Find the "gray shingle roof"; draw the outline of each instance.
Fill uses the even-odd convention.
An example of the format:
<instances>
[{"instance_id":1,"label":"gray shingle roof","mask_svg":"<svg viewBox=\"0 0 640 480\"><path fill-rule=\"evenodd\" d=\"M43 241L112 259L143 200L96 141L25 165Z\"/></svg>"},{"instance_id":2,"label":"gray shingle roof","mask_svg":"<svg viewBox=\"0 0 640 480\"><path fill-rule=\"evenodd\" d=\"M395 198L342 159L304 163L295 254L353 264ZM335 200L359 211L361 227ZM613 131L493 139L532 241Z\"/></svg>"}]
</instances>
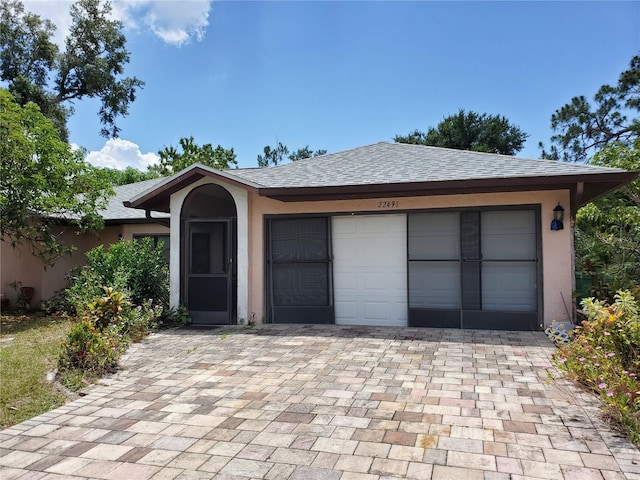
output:
<instances>
[{"instance_id":1,"label":"gray shingle roof","mask_svg":"<svg viewBox=\"0 0 640 480\"><path fill-rule=\"evenodd\" d=\"M115 187L114 188L115 195L111 196L106 209L99 211L105 221L110 221L123 220L127 221L136 220L145 220L145 211L141 209L128 208L124 206L123 202L128 200L152 188L165 179L159 178ZM168 218L169 214L154 213L153 217Z\"/></svg>"},{"instance_id":2,"label":"gray shingle roof","mask_svg":"<svg viewBox=\"0 0 640 480\"><path fill-rule=\"evenodd\" d=\"M258 184L266 188L311 187L361 185L482 179L596 174L600 173L625 172L619 169L554 161L519 158L510 156L398 143L382 142L375 144L268 168L241 169L225 171L232 176Z\"/></svg>"},{"instance_id":3,"label":"gray shingle roof","mask_svg":"<svg viewBox=\"0 0 640 480\"><path fill-rule=\"evenodd\" d=\"M267 168L230 169L221 171L197 164L160 181L152 188L129 197L127 204L139 208L169 212L169 195L204 177L209 176L258 193L258 195L284 201L318 200L360 198L376 198L387 195L432 195L556 189L572 189L575 205L580 206L634 179L638 174L622 169L526 158L425 146L385 142L375 144Z\"/></svg>"}]
</instances>

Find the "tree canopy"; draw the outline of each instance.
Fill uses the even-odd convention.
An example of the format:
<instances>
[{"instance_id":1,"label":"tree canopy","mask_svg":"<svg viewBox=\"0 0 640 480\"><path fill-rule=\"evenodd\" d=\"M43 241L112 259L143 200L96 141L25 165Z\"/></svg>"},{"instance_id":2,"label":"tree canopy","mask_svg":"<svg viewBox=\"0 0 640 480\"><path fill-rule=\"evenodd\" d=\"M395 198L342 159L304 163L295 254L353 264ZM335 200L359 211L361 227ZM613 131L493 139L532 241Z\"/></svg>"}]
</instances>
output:
<instances>
[{"instance_id":1,"label":"tree canopy","mask_svg":"<svg viewBox=\"0 0 640 480\"><path fill-rule=\"evenodd\" d=\"M53 23L25 10L20 0L0 0L0 77L8 86L16 101L24 107L29 101L37 104L43 114L53 122L63 141L68 140L67 120L73 109L68 103L86 98L98 98L101 102L99 115L102 126L100 134L106 137L117 137L120 129L116 124L116 118L128 115L129 106L135 99L137 90L143 87L144 83L135 77L123 77L124 66L130 61L130 54L125 47L126 39L122 31L123 23L109 18L111 7L108 2L102 3L98 0L80 0L71 6L72 22L63 52L53 43L52 38L56 27Z\"/></svg>"},{"instance_id":2,"label":"tree canopy","mask_svg":"<svg viewBox=\"0 0 640 480\"><path fill-rule=\"evenodd\" d=\"M293 153L289 154L289 148L278 141L274 147L266 145L263 150L263 154L259 154L257 158L258 166L262 167L281 165L285 160L296 161L326 154L328 150L320 149L314 151L307 145L294 151Z\"/></svg>"},{"instance_id":3,"label":"tree canopy","mask_svg":"<svg viewBox=\"0 0 640 480\"><path fill-rule=\"evenodd\" d=\"M166 147L158 152L160 159L160 164L149 166L148 171L156 174L160 176L166 176L177 172L193 164L197 163L217 169L227 169L237 165L236 156L233 149L226 149L219 145L215 148L210 144L205 144L199 147L192 136L179 139L179 146L181 151L172 146Z\"/></svg>"},{"instance_id":4,"label":"tree canopy","mask_svg":"<svg viewBox=\"0 0 640 480\"><path fill-rule=\"evenodd\" d=\"M640 56L634 56L629 69L621 73L616 86L602 85L595 96L593 105L583 96L574 97L571 102L556 111L551 118L551 126L555 133L552 137L550 151L541 153L544 158L587 163L596 165L622 168L633 171L640 170L640 89ZM592 282L591 295L611 301L616 289L640 289L640 180L636 180L579 209L576 215L575 236L576 269L590 274Z\"/></svg>"},{"instance_id":5,"label":"tree canopy","mask_svg":"<svg viewBox=\"0 0 640 480\"><path fill-rule=\"evenodd\" d=\"M631 146L640 132L640 120L637 115L640 111L640 56L634 56L630 62L630 67L619 75L617 86L602 85L594 97L593 105L583 96L573 97L571 101L556 111L551 118L551 126L555 134L551 138L550 152L545 151L541 142L540 146L543 150L542 157L580 163L611 142L621 142Z\"/></svg>"},{"instance_id":6,"label":"tree canopy","mask_svg":"<svg viewBox=\"0 0 640 480\"><path fill-rule=\"evenodd\" d=\"M466 112L461 109L457 114L446 117L435 127L429 127L426 133L419 130L415 130L406 135L396 135L393 141L401 143L415 144L509 155L513 155L520 151L523 147L528 135L518 127L512 124L503 116L497 115L479 114L472 111Z\"/></svg>"},{"instance_id":7,"label":"tree canopy","mask_svg":"<svg viewBox=\"0 0 640 480\"><path fill-rule=\"evenodd\" d=\"M118 186L135 183L160 177L160 176L157 172L148 170L144 172L130 166L123 170L119 170L111 168L102 168L105 174L105 175L113 186Z\"/></svg>"},{"instance_id":8,"label":"tree canopy","mask_svg":"<svg viewBox=\"0 0 640 480\"><path fill-rule=\"evenodd\" d=\"M578 211L576 219L576 260L577 268L594 274L599 296L611 295L620 288L640 287L640 178L583 207ZM633 143L613 142L604 146L588 163L596 165L622 168L634 171L640 170L640 138L636 137Z\"/></svg>"},{"instance_id":9,"label":"tree canopy","mask_svg":"<svg viewBox=\"0 0 640 480\"><path fill-rule=\"evenodd\" d=\"M257 162L259 167L266 167L271 165L275 166L281 164L286 158L289 153L289 149L284 145L278 141L275 147L272 147L268 145L264 147L263 154L258 154L257 158Z\"/></svg>"},{"instance_id":10,"label":"tree canopy","mask_svg":"<svg viewBox=\"0 0 640 480\"><path fill-rule=\"evenodd\" d=\"M46 264L53 264L61 256L73 248L58 241L64 225L73 224L81 231L101 229L103 222L98 210L106 206L107 197L111 192L109 182L101 171L83 162L83 152L73 150L69 144L61 140L53 122L43 115L36 104L30 102L23 107L16 102L8 91L0 88L0 237L13 245L22 244L29 245L33 253Z\"/></svg>"},{"instance_id":11,"label":"tree canopy","mask_svg":"<svg viewBox=\"0 0 640 480\"><path fill-rule=\"evenodd\" d=\"M309 145L306 146L295 151L288 156L291 161L296 161L308 158L324 155L327 153L327 149L319 149L314 151L309 148Z\"/></svg>"}]
</instances>

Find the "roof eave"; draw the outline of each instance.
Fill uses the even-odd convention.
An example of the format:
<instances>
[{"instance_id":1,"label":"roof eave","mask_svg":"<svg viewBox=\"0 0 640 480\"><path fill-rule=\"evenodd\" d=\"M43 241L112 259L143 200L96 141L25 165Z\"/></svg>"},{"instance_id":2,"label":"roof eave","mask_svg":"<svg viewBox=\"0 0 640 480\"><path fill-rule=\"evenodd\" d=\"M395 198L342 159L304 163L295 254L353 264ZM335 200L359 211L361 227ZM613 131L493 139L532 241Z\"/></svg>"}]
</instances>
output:
<instances>
[{"instance_id":1,"label":"roof eave","mask_svg":"<svg viewBox=\"0 0 640 480\"><path fill-rule=\"evenodd\" d=\"M207 177L213 178L249 191L258 191L258 186L246 181L241 180L229 173L208 168L201 165L194 165L186 170L182 171L158 185L154 188L128 201L122 202L126 207L142 209L148 211L155 211L169 213L170 210L169 201L172 194L201 179Z\"/></svg>"},{"instance_id":2,"label":"roof eave","mask_svg":"<svg viewBox=\"0 0 640 480\"><path fill-rule=\"evenodd\" d=\"M639 172L622 171L581 174L520 177L495 177L491 178L432 181L323 186L281 187L265 187L240 178L227 171L220 171L196 164L128 201L123 202L126 207L137 208L148 211L170 212L169 200L172 194L205 177L213 178L265 197L285 202L338 200L372 198L395 196L400 197L502 192L569 189L572 193L572 211L615 189L628 183L637 177Z\"/></svg>"},{"instance_id":3,"label":"roof eave","mask_svg":"<svg viewBox=\"0 0 640 480\"><path fill-rule=\"evenodd\" d=\"M143 217L139 217L135 218L122 218L120 219L116 218L104 219L104 226L114 226L128 224L158 224L163 222L169 220L169 217L162 217L158 218L150 219Z\"/></svg>"},{"instance_id":4,"label":"roof eave","mask_svg":"<svg viewBox=\"0 0 640 480\"><path fill-rule=\"evenodd\" d=\"M575 205L581 206L612 190L628 183L637 177L639 172L608 172L595 174L524 177L503 177L484 179L473 179L438 181L333 186L264 188L258 190L258 195L286 202L340 200L374 198L393 196L401 197L503 192L568 189L574 192L580 192L580 196L575 198Z\"/></svg>"}]
</instances>

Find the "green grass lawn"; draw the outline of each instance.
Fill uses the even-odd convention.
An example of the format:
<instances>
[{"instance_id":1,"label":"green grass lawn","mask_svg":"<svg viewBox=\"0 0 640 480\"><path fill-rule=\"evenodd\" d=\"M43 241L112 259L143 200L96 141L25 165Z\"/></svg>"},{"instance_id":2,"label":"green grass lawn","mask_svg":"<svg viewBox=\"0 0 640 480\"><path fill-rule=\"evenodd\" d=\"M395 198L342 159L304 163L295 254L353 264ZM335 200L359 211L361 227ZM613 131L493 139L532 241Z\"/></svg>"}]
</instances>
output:
<instances>
[{"instance_id":1,"label":"green grass lawn","mask_svg":"<svg viewBox=\"0 0 640 480\"><path fill-rule=\"evenodd\" d=\"M0 428L11 426L50 410L65 403L65 396L47 382L47 372L55 369L61 344L72 323L70 319L32 315L28 316L9 316L1 315L0 320Z\"/></svg>"}]
</instances>

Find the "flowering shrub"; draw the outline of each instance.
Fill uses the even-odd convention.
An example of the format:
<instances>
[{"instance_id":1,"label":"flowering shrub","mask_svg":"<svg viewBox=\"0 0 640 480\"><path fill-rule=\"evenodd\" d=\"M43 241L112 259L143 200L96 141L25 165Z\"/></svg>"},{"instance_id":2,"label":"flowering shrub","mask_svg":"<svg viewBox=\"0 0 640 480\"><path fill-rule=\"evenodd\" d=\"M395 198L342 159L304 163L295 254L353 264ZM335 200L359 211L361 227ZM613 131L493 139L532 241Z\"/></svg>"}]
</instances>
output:
<instances>
[{"instance_id":1,"label":"flowering shrub","mask_svg":"<svg viewBox=\"0 0 640 480\"><path fill-rule=\"evenodd\" d=\"M84 320L72 326L62 346L62 350L59 357L58 366L60 370L81 369L95 376L100 376L115 368L117 360L128 345L127 339L113 329L98 330L89 320Z\"/></svg>"},{"instance_id":2,"label":"flowering shrub","mask_svg":"<svg viewBox=\"0 0 640 480\"><path fill-rule=\"evenodd\" d=\"M615 301L610 305L592 298L585 299L582 304L586 320L572 331L570 342L556 351L552 359L558 368L566 372L574 379L598 394L606 408L609 415L626 429L635 443L640 442L640 355L640 321L638 305L630 291L619 291L615 296Z\"/></svg>"},{"instance_id":3,"label":"flowering shrub","mask_svg":"<svg viewBox=\"0 0 640 480\"><path fill-rule=\"evenodd\" d=\"M80 387L83 382L78 382L78 378L95 379L115 369L119 358L132 341L137 342L143 339L154 325L154 320L162 314L162 306L152 306L151 301L144 301L142 305L134 307L124 294L111 288L104 287L105 295L97 298L87 306L85 315L81 321L72 327L65 340L58 361L58 366L63 382L70 388Z\"/></svg>"},{"instance_id":4,"label":"flowering shrub","mask_svg":"<svg viewBox=\"0 0 640 480\"><path fill-rule=\"evenodd\" d=\"M129 337L135 344L140 341L149 334L150 330L156 327L156 320L163 314L163 308L159 305L153 306L151 301L147 299L143 304L136 307L130 307L125 310L122 321L118 326L119 332Z\"/></svg>"}]
</instances>

